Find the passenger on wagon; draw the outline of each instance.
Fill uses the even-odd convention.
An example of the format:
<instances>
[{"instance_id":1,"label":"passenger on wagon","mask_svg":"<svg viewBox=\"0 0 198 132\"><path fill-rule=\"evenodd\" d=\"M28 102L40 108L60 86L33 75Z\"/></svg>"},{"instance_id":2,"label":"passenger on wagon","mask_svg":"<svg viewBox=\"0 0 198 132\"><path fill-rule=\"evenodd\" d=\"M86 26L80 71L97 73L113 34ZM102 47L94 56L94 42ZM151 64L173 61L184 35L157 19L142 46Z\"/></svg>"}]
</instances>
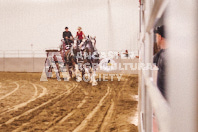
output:
<instances>
[{"instance_id":1,"label":"passenger on wagon","mask_svg":"<svg viewBox=\"0 0 198 132\"><path fill-rule=\"evenodd\" d=\"M68 29L68 27L65 27L65 31L63 33L63 37L65 41L66 46L67 45L71 45L72 42L73 44L73 38L72 34Z\"/></svg>"},{"instance_id":2,"label":"passenger on wagon","mask_svg":"<svg viewBox=\"0 0 198 132\"><path fill-rule=\"evenodd\" d=\"M77 30L76 37L78 38L79 42L78 44L80 44L85 36L83 31L80 30L83 28L79 27L78 28L78 32Z\"/></svg>"},{"instance_id":3,"label":"passenger on wagon","mask_svg":"<svg viewBox=\"0 0 198 132\"><path fill-rule=\"evenodd\" d=\"M166 95L166 70L167 66L166 68L167 62L167 48L165 36L165 31L164 26L161 26L159 27L155 30L156 36L157 45L160 47L160 51L154 55L153 62L158 67L157 80L157 86L164 97L167 98Z\"/></svg>"}]
</instances>

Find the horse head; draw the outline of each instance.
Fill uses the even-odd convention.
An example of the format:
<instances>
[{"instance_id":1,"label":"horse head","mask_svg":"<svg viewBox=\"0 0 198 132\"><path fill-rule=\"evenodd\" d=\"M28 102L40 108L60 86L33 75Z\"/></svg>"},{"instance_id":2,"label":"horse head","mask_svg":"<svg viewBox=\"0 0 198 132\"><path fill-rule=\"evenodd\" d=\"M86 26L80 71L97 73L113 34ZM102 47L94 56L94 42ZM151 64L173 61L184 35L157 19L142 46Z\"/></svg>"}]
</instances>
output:
<instances>
[{"instance_id":1,"label":"horse head","mask_svg":"<svg viewBox=\"0 0 198 132\"><path fill-rule=\"evenodd\" d=\"M85 40L84 44L86 45L84 46L92 49L94 49L94 44L95 46L96 41L95 37L92 37L88 35Z\"/></svg>"}]
</instances>

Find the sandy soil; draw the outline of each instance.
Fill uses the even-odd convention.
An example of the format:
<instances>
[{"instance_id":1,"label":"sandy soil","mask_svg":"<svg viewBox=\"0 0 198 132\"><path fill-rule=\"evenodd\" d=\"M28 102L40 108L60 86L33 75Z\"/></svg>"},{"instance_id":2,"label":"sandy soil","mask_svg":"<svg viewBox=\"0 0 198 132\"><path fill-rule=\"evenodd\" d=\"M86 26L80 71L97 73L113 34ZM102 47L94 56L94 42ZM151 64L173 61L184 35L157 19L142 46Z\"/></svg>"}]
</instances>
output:
<instances>
[{"instance_id":1,"label":"sandy soil","mask_svg":"<svg viewBox=\"0 0 198 132\"><path fill-rule=\"evenodd\" d=\"M42 132L46 131L51 132L101 132L138 132L136 124L134 125L132 120L135 118L135 113L137 113L137 101L134 97L138 95L138 79L137 75L129 76L123 76L120 82L115 77L114 81L98 82L97 86L92 87L90 83L84 82L76 82L74 78L70 82L62 81L57 81L55 78L49 79L45 82L40 82L41 73L10 73L0 72L0 132L19 132L24 131L33 132L37 131Z\"/></svg>"}]
</instances>

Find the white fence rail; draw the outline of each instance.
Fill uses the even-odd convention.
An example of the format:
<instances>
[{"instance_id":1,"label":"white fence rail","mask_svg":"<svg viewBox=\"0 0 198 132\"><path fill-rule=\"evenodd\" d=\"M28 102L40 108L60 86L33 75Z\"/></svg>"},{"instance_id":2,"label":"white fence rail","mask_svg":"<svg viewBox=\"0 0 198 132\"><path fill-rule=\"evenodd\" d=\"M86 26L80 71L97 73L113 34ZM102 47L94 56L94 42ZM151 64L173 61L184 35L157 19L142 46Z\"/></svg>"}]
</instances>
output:
<instances>
[{"instance_id":1,"label":"white fence rail","mask_svg":"<svg viewBox=\"0 0 198 132\"><path fill-rule=\"evenodd\" d=\"M154 84L152 78L152 71L150 70L145 71L142 69L139 73L139 132L153 132L153 123L152 114L154 113L157 119L158 126L159 128L159 132L197 132L198 130L197 123L198 125L198 105L197 101L198 95L198 87L197 82L198 76L198 44L197 46L198 41L197 37L198 33L198 15L197 17L198 9L198 0L185 1L153 0L141 0L140 11L140 22L140 27L139 48L140 63L152 63L153 51L153 33L152 31L157 21L162 15L165 11L165 20L164 22L167 35L168 54L168 58L167 73L167 83L166 81L167 89L167 98L168 102L164 99L157 87Z\"/></svg>"},{"instance_id":2,"label":"white fence rail","mask_svg":"<svg viewBox=\"0 0 198 132\"><path fill-rule=\"evenodd\" d=\"M169 126L170 107L168 103L161 94L159 90L153 82L153 78L146 76L146 74L143 70L143 76L145 83L146 88L148 93L149 98L150 96L150 100L152 107L152 108L155 112L155 114L159 123L158 123L160 128L160 132L168 132L169 130L169 128L170 124Z\"/></svg>"},{"instance_id":3,"label":"white fence rail","mask_svg":"<svg viewBox=\"0 0 198 132\"><path fill-rule=\"evenodd\" d=\"M143 70L139 72L139 79L140 77L139 84L139 131L142 132L153 132L153 115L154 113L156 117L158 122L158 127L160 128L160 132L169 132L169 125L170 107L165 99L164 99L159 90L153 82L152 75L152 70L149 70L145 71L142 69ZM167 5L167 1L165 0L144 0L146 1L142 1L142 5L140 5L141 15L141 27L139 43L140 47L139 52L140 52L139 57L140 55L140 63L148 63L152 64L153 62L153 49L154 39L153 28L155 24L156 20L158 20L161 16Z\"/></svg>"}]
</instances>

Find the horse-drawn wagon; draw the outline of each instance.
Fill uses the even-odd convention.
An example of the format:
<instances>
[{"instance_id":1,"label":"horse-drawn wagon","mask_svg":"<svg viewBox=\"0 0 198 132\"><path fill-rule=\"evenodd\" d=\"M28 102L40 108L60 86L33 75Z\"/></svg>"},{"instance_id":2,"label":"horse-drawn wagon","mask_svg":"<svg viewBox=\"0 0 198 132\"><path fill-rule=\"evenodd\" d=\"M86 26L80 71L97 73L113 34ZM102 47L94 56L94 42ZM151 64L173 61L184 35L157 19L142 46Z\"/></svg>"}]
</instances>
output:
<instances>
[{"instance_id":1,"label":"horse-drawn wagon","mask_svg":"<svg viewBox=\"0 0 198 132\"><path fill-rule=\"evenodd\" d=\"M79 44L77 40L73 43L75 44L67 45L65 44L64 40L61 41L62 43L59 50L56 49L46 50L47 56L45 62L45 72L47 77L50 78L52 77L52 71L54 71L58 80L60 80L62 73L63 78L67 81L71 78L75 76L78 82L85 79L85 74L89 79L85 80L90 80L91 84L93 85L97 85L97 83L95 79L95 74L96 68L99 63L99 54L96 49L95 47L96 41L96 39L88 36L84 41L80 43Z\"/></svg>"}]
</instances>

